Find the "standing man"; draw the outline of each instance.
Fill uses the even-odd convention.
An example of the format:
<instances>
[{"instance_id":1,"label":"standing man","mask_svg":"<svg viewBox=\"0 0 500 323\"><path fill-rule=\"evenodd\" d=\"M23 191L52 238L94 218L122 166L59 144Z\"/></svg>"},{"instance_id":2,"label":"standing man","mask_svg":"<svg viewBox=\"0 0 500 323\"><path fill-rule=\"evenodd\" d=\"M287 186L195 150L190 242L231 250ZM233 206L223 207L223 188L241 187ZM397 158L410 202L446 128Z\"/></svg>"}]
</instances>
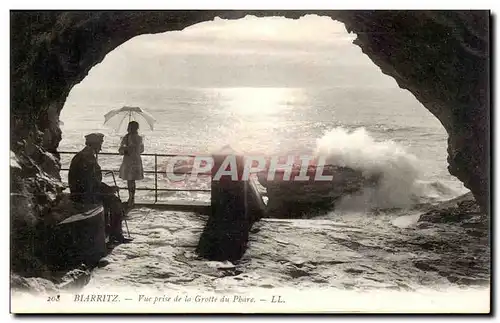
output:
<instances>
[{"instance_id":1,"label":"standing man","mask_svg":"<svg viewBox=\"0 0 500 323\"><path fill-rule=\"evenodd\" d=\"M97 160L97 154L101 151L104 135L100 133L91 133L85 137L85 147L73 157L70 166L68 177L69 186L71 194L71 198L74 202L82 204L98 204L102 203L106 214L110 214L110 218L106 220L107 228L109 225L109 232L110 241L116 241L122 243L126 243L131 241L123 236L122 226L123 214L122 204L119 198L113 194L119 190L117 186L111 187L102 182L102 178L101 169Z\"/></svg>"}]
</instances>

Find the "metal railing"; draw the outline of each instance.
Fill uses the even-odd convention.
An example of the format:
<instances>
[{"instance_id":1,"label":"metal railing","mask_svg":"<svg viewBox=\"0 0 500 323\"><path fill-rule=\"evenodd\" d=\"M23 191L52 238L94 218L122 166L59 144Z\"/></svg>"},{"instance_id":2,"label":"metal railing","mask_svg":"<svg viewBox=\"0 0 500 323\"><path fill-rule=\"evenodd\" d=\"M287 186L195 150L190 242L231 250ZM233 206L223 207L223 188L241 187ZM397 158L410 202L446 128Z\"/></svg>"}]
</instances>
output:
<instances>
[{"instance_id":1,"label":"metal railing","mask_svg":"<svg viewBox=\"0 0 500 323\"><path fill-rule=\"evenodd\" d=\"M158 201L158 192L164 191L171 192L210 192L210 189L180 189L158 188L158 173L165 174L168 172L164 171L158 172L158 157L175 157L181 155L174 154L151 154L143 153L140 157L154 157L154 170L144 170L143 172L146 174L154 174L154 187L139 187L135 190L150 191L155 191L155 203L159 202ZM114 177L114 172L119 172L119 169L101 169L101 173L112 173ZM104 152L101 152L97 155L123 156L118 153ZM79 152L61 151L57 151L61 155L75 155ZM205 176L210 176L210 173L200 173L196 175ZM191 155L182 155L184 157L195 158L197 155ZM61 171L69 171L69 168L61 168ZM119 189L127 190L127 187L119 187ZM190 172L182 172L185 174L190 174Z\"/></svg>"}]
</instances>

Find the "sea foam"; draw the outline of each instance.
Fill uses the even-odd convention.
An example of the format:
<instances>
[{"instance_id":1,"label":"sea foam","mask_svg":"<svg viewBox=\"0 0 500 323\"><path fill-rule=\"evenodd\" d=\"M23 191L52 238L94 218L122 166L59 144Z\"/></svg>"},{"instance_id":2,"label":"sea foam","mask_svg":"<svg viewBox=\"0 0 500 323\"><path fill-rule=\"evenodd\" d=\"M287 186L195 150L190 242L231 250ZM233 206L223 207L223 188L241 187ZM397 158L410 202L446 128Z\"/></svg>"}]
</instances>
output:
<instances>
[{"instance_id":1,"label":"sea foam","mask_svg":"<svg viewBox=\"0 0 500 323\"><path fill-rule=\"evenodd\" d=\"M380 176L380 181L377 186L364 188L360 193L344 197L336 207L353 209L409 207L415 202L415 197L422 194L421 189L417 182L421 175L419 168L419 161L417 157L407 152L404 147L391 140L377 141L363 127L350 131L342 127L337 127L325 133L316 143L315 154L319 156L326 156L327 163L351 168L362 171L365 177Z\"/></svg>"}]
</instances>

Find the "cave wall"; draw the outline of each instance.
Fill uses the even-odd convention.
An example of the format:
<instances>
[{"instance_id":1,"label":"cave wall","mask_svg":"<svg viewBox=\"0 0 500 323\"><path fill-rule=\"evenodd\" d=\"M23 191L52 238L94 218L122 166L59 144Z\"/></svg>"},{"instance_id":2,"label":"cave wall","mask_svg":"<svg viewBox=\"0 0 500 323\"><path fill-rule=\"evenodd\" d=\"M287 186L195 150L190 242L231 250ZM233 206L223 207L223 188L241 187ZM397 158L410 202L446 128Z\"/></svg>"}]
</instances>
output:
<instances>
[{"instance_id":1,"label":"cave wall","mask_svg":"<svg viewBox=\"0 0 500 323\"><path fill-rule=\"evenodd\" d=\"M73 11L69 12L47 11L11 11L11 149L16 166L11 168L11 202L35 218L43 217L58 200L61 190L57 149L61 136L58 121L59 114L72 87L82 81L92 67L102 61L106 54L136 35L182 29L190 25L220 17L227 19L237 19L249 14L257 16L283 16L297 18L309 13L329 16L344 23L348 31L358 34L356 43L384 73L393 77L401 87L410 90L422 104L440 120L449 135L448 146L449 171L468 187L486 212L489 206L490 128L489 76L489 11L481 11L142 11L134 12L116 11Z\"/></svg>"}]
</instances>

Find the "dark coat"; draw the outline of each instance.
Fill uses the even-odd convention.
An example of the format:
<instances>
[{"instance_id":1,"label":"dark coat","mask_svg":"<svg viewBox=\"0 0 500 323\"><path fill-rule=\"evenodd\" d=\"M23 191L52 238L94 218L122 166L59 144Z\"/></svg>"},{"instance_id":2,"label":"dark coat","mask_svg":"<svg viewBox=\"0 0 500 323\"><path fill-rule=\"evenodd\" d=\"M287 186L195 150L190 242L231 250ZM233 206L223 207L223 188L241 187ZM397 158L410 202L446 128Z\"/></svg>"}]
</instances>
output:
<instances>
[{"instance_id":1,"label":"dark coat","mask_svg":"<svg viewBox=\"0 0 500 323\"><path fill-rule=\"evenodd\" d=\"M95 204L100 203L101 183L102 180L101 169L98 163L95 155L90 149L86 148L81 151L74 156L71 162L68 177L68 182L72 200L79 203L88 204Z\"/></svg>"}]
</instances>

